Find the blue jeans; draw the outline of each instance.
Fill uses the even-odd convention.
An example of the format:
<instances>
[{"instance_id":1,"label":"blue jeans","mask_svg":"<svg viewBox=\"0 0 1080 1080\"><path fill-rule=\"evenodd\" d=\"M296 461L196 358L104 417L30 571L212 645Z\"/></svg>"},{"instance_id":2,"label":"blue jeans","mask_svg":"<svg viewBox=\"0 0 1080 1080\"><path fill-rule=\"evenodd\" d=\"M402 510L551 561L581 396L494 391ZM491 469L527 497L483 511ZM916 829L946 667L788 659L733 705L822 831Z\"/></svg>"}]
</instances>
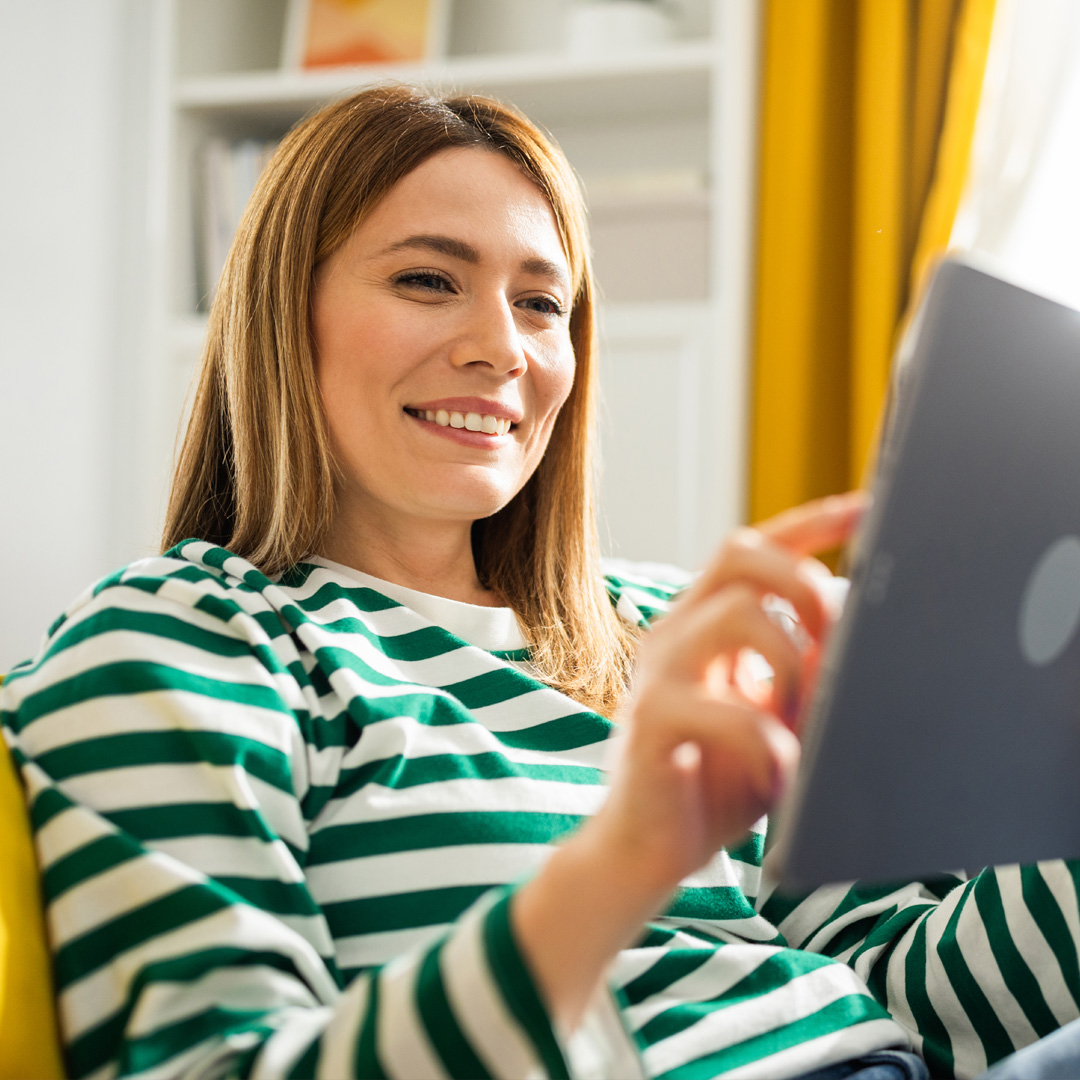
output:
<instances>
[{"instance_id":1,"label":"blue jeans","mask_svg":"<svg viewBox=\"0 0 1080 1080\"><path fill-rule=\"evenodd\" d=\"M1080 1080L1080 1019L1044 1037L1039 1041L1003 1059L979 1076L976 1080ZM798 1080L929 1080L930 1074L923 1060L910 1052L886 1050L824 1068L805 1075Z\"/></svg>"}]
</instances>

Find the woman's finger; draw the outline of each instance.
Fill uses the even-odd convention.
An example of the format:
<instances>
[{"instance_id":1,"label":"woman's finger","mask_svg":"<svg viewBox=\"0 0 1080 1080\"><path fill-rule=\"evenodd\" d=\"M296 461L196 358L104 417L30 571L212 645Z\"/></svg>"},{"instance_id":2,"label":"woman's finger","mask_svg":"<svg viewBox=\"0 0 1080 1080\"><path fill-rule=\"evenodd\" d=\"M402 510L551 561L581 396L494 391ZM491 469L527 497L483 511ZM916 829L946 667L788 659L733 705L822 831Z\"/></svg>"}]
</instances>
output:
<instances>
[{"instance_id":1,"label":"woman's finger","mask_svg":"<svg viewBox=\"0 0 1080 1080\"><path fill-rule=\"evenodd\" d=\"M710 596L733 584L739 583L754 589L759 597L771 594L788 601L794 608L802 625L813 638L820 638L828 626L830 609L821 589L822 578L832 578L828 569L815 560L797 556L770 541L755 529L739 529L729 536L717 558L708 566L688 590L676 611L686 610Z\"/></svg>"},{"instance_id":2,"label":"woman's finger","mask_svg":"<svg viewBox=\"0 0 1080 1080\"><path fill-rule=\"evenodd\" d=\"M762 655L773 670L774 699L778 712L787 723L792 721L798 706L802 665L801 653L789 635L763 610L758 592L745 584L735 584L681 611L678 618L671 618L642 651L643 669L662 667L665 676L697 683L707 680L718 659L727 658L730 674L739 651L750 648Z\"/></svg>"},{"instance_id":3,"label":"woman's finger","mask_svg":"<svg viewBox=\"0 0 1080 1080\"><path fill-rule=\"evenodd\" d=\"M756 528L770 540L799 555L807 555L829 550L847 543L869 505L870 499L868 492L857 490L816 500L783 512L757 525Z\"/></svg>"}]
</instances>

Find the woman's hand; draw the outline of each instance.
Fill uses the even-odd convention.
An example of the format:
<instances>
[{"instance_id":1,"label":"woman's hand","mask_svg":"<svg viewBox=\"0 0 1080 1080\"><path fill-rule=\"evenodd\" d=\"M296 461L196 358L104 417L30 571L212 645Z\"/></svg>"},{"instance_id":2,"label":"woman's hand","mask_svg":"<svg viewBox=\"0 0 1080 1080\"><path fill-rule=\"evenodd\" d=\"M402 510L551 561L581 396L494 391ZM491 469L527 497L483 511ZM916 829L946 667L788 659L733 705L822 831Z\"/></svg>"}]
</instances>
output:
<instances>
[{"instance_id":1,"label":"woman's hand","mask_svg":"<svg viewBox=\"0 0 1080 1080\"><path fill-rule=\"evenodd\" d=\"M756 820L772 807L790 781L800 756L796 725L800 705L809 692L822 645L834 621L827 584L832 574L810 554L836 547L849 538L867 502L858 492L805 504L754 528L735 530L707 568L641 644L631 698L619 718L626 728L617 747L610 795L602 810L555 854L544 871L515 898L515 923L527 956L556 1016L575 1024L607 963L666 902L679 881L705 864L719 847L740 840ZM746 649L761 653L775 672L771 689L753 685L742 676L739 659ZM803 629L798 641L767 614L762 602L769 595L789 602Z\"/></svg>"}]
</instances>

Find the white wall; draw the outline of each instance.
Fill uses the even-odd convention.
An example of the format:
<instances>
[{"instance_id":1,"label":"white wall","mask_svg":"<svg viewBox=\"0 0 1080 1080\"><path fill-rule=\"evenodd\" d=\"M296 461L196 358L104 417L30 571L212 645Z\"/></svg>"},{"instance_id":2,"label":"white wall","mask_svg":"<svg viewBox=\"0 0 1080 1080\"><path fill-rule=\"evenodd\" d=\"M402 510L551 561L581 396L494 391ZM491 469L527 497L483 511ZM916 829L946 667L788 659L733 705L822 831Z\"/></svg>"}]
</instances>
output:
<instances>
[{"instance_id":1,"label":"white wall","mask_svg":"<svg viewBox=\"0 0 1080 1080\"><path fill-rule=\"evenodd\" d=\"M133 0L0 0L0 98L5 104L0 174L0 562L4 570L0 605L0 673L32 652L49 622L94 579L135 556L124 503L135 446L130 406L132 378L145 332L145 298L140 294L143 208L145 70L146 7Z\"/></svg>"}]
</instances>

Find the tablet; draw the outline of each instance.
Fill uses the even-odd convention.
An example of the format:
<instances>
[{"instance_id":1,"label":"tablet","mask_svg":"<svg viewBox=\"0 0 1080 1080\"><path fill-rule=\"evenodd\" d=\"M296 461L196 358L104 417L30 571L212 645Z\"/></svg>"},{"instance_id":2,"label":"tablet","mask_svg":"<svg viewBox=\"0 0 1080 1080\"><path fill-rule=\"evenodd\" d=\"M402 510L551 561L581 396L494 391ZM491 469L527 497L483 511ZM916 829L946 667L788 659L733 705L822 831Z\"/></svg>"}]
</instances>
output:
<instances>
[{"instance_id":1,"label":"tablet","mask_svg":"<svg viewBox=\"0 0 1080 1080\"><path fill-rule=\"evenodd\" d=\"M821 675L805 716L803 761L792 790L781 805L766 866L785 888L804 890L830 881L912 879L947 871L976 871L984 866L1080 855L1080 312L1032 294L970 263L950 259L938 267L901 372L890 431L883 442L872 506L857 536L848 602L826 650Z\"/></svg>"}]
</instances>

